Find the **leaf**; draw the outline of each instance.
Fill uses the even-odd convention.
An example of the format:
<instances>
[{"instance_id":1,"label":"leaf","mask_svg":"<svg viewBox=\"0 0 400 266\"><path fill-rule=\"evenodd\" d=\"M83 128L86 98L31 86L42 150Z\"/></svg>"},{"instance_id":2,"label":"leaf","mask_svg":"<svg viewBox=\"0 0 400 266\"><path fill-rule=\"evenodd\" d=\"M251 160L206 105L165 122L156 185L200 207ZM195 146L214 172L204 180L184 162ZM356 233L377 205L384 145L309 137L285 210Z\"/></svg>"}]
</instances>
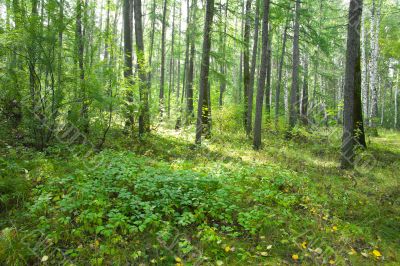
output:
<instances>
[{"instance_id":1,"label":"leaf","mask_svg":"<svg viewBox=\"0 0 400 266\"><path fill-rule=\"evenodd\" d=\"M368 254L365 252L361 252L361 255L366 258L368 257Z\"/></svg>"},{"instance_id":2,"label":"leaf","mask_svg":"<svg viewBox=\"0 0 400 266\"><path fill-rule=\"evenodd\" d=\"M322 249L321 248L317 248L313 251L315 251L315 253L320 254L322 254Z\"/></svg>"},{"instance_id":3,"label":"leaf","mask_svg":"<svg viewBox=\"0 0 400 266\"><path fill-rule=\"evenodd\" d=\"M260 252L260 255L266 257L268 256L268 252Z\"/></svg>"},{"instance_id":4,"label":"leaf","mask_svg":"<svg viewBox=\"0 0 400 266\"><path fill-rule=\"evenodd\" d=\"M372 250L374 251L372 252L375 257L378 258L382 256L383 255L379 252L381 251L376 250Z\"/></svg>"},{"instance_id":5,"label":"leaf","mask_svg":"<svg viewBox=\"0 0 400 266\"><path fill-rule=\"evenodd\" d=\"M329 264L332 265L336 264L335 263L335 261L333 260L329 260Z\"/></svg>"},{"instance_id":6,"label":"leaf","mask_svg":"<svg viewBox=\"0 0 400 266\"><path fill-rule=\"evenodd\" d=\"M183 262L181 261L183 260L179 257L175 257L175 261L179 263Z\"/></svg>"},{"instance_id":7,"label":"leaf","mask_svg":"<svg viewBox=\"0 0 400 266\"><path fill-rule=\"evenodd\" d=\"M216 260L216 265L219 266L223 265L224 264L223 261L219 260L217 262Z\"/></svg>"},{"instance_id":8,"label":"leaf","mask_svg":"<svg viewBox=\"0 0 400 266\"><path fill-rule=\"evenodd\" d=\"M41 262L44 262L48 261L49 257L45 255L45 256L42 257Z\"/></svg>"},{"instance_id":9,"label":"leaf","mask_svg":"<svg viewBox=\"0 0 400 266\"><path fill-rule=\"evenodd\" d=\"M272 247L272 245L268 245L267 248L267 250L270 250Z\"/></svg>"},{"instance_id":10,"label":"leaf","mask_svg":"<svg viewBox=\"0 0 400 266\"><path fill-rule=\"evenodd\" d=\"M224 252L228 252L232 250L231 249L230 246L226 246L224 250L226 251Z\"/></svg>"}]
</instances>

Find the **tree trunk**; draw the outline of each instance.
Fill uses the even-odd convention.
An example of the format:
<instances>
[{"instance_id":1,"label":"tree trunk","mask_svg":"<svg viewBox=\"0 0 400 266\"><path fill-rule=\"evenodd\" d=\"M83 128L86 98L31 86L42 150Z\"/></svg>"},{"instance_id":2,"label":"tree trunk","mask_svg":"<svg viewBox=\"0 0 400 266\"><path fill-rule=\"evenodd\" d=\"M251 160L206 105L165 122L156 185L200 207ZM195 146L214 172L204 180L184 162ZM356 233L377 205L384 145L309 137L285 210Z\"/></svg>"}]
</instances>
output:
<instances>
[{"instance_id":1,"label":"tree trunk","mask_svg":"<svg viewBox=\"0 0 400 266\"><path fill-rule=\"evenodd\" d=\"M289 131L291 131L295 125L297 120L298 112L298 99L297 95L299 88L298 79L299 72L298 74L300 50L299 49L299 40L300 6L300 0L296 0L295 17L294 28L293 51L293 57L292 80L292 84L290 97L289 114Z\"/></svg>"},{"instance_id":2,"label":"tree trunk","mask_svg":"<svg viewBox=\"0 0 400 266\"><path fill-rule=\"evenodd\" d=\"M152 73L152 62L154 43L155 30L156 12L156 0L153 0L152 7L151 25L150 40L149 62L149 64L150 70L148 74L148 86L149 90L151 89Z\"/></svg>"},{"instance_id":3,"label":"tree trunk","mask_svg":"<svg viewBox=\"0 0 400 266\"><path fill-rule=\"evenodd\" d=\"M175 74L174 70L175 66L174 57L174 52L175 32L175 17L176 1L174 1L173 6L173 15L172 26L171 49L170 64L169 69L170 67L169 74L169 79L168 98L168 105L167 112L168 118L170 118L171 100L171 92L174 91L174 82Z\"/></svg>"},{"instance_id":4,"label":"tree trunk","mask_svg":"<svg viewBox=\"0 0 400 266\"><path fill-rule=\"evenodd\" d=\"M141 0L134 0L134 8L135 30L136 49L137 59L137 65L139 81L140 106L139 109L139 135L143 134L150 131L150 117L149 113L148 92L149 89L146 80L146 67L143 34L141 3Z\"/></svg>"},{"instance_id":5,"label":"tree trunk","mask_svg":"<svg viewBox=\"0 0 400 266\"><path fill-rule=\"evenodd\" d=\"M203 133L207 136L211 135L210 134L210 127L208 101L209 103L209 89L208 84L209 66L211 46L211 33L213 20L214 8L214 0L206 0L206 12L204 25L203 38L203 51L201 63L200 82L197 119L196 132L196 144L201 144L201 137Z\"/></svg>"},{"instance_id":6,"label":"tree trunk","mask_svg":"<svg viewBox=\"0 0 400 266\"><path fill-rule=\"evenodd\" d=\"M364 117L368 118L368 80L367 82L368 74L368 67L366 53L366 43L365 24L365 20L366 12L363 12L362 16L361 25L361 56L362 76L362 95L363 109L363 113Z\"/></svg>"},{"instance_id":7,"label":"tree trunk","mask_svg":"<svg viewBox=\"0 0 400 266\"><path fill-rule=\"evenodd\" d=\"M394 128L397 129L398 129L398 99L399 83L399 74L400 70L398 70L397 73L397 85L395 89L395 93L394 106L395 115L394 116Z\"/></svg>"},{"instance_id":8,"label":"tree trunk","mask_svg":"<svg viewBox=\"0 0 400 266\"><path fill-rule=\"evenodd\" d=\"M256 9L254 27L254 38L253 49L251 66L250 75L250 82L249 89L248 98L247 125L246 132L248 136L249 136L252 130L252 122L253 104L254 86L256 67L257 62L258 46L259 23L259 18L260 0L256 0Z\"/></svg>"},{"instance_id":9,"label":"tree trunk","mask_svg":"<svg viewBox=\"0 0 400 266\"><path fill-rule=\"evenodd\" d=\"M220 67L221 74L224 76L223 79L220 84L219 107L220 105L220 108L223 104L223 95L226 90L226 54L226 42L227 26L228 22L227 18L228 6L228 0L226 0L225 7L225 19L223 35L221 34L220 40L222 44L223 60L223 62ZM220 9L220 15L222 18L222 9ZM220 3L221 5L221 0Z\"/></svg>"},{"instance_id":10,"label":"tree trunk","mask_svg":"<svg viewBox=\"0 0 400 266\"><path fill-rule=\"evenodd\" d=\"M287 35L287 31L289 26L289 19L287 19L286 22L283 35L282 51L279 64L278 71L278 79L276 88L275 101L275 123L277 124L279 117L280 101L280 97L282 78L282 72L286 48Z\"/></svg>"},{"instance_id":11,"label":"tree trunk","mask_svg":"<svg viewBox=\"0 0 400 266\"><path fill-rule=\"evenodd\" d=\"M134 122L133 97L133 48L132 31L133 27L132 12L132 0L124 0L123 5L123 20L124 42L124 77L128 86L127 99L128 104L127 109L127 120L125 124L125 130L132 130Z\"/></svg>"},{"instance_id":12,"label":"tree trunk","mask_svg":"<svg viewBox=\"0 0 400 266\"><path fill-rule=\"evenodd\" d=\"M262 50L260 70L257 93L256 102L256 109L254 127L254 133L253 146L256 150L260 149L261 145L261 133L262 115L264 91L266 76L267 72L268 50L268 32L269 16L269 12L270 0L264 0L263 7L262 35Z\"/></svg>"},{"instance_id":13,"label":"tree trunk","mask_svg":"<svg viewBox=\"0 0 400 266\"><path fill-rule=\"evenodd\" d=\"M250 40L250 22L251 4L252 0L246 0L245 23L244 30L243 43L244 41L243 62L243 73L244 97L243 101L244 105L243 111L244 125L247 130L248 127L248 112L252 112L252 110L248 110L248 105L250 86L250 64L249 60Z\"/></svg>"},{"instance_id":14,"label":"tree trunk","mask_svg":"<svg viewBox=\"0 0 400 266\"><path fill-rule=\"evenodd\" d=\"M363 0L350 0L349 17L346 59L345 86L344 93L344 122L342 143L341 164L341 168L354 168L354 162L356 140L355 138L356 132L356 116L355 111L362 115L362 110L361 105L357 106L357 102L361 102L361 68L360 35L359 35Z\"/></svg>"},{"instance_id":15,"label":"tree trunk","mask_svg":"<svg viewBox=\"0 0 400 266\"><path fill-rule=\"evenodd\" d=\"M307 126L308 124L308 59L306 55L304 58L304 74L303 85L301 101L301 116L303 125Z\"/></svg>"},{"instance_id":16,"label":"tree trunk","mask_svg":"<svg viewBox=\"0 0 400 266\"><path fill-rule=\"evenodd\" d=\"M164 111L164 91L165 71L165 48L166 30L167 26L166 22L167 8L167 4L168 0L164 0L163 8L162 23L162 27L161 48L161 66L160 81L159 102L159 106L160 118L162 119Z\"/></svg>"},{"instance_id":17,"label":"tree trunk","mask_svg":"<svg viewBox=\"0 0 400 266\"><path fill-rule=\"evenodd\" d=\"M271 81L272 61L272 48L273 38L272 31L270 28L270 33L268 46L267 63L267 74L266 81L265 100L266 118L267 122L270 118L271 104L270 106L271 96Z\"/></svg>"},{"instance_id":18,"label":"tree trunk","mask_svg":"<svg viewBox=\"0 0 400 266\"><path fill-rule=\"evenodd\" d=\"M197 7L197 2L198 1L194 0L192 4L192 13L193 11L192 19L190 25L190 54L188 70L187 79L187 87L186 91L187 103L187 124L194 116L193 93L194 68L195 52L195 40L196 32L195 28Z\"/></svg>"},{"instance_id":19,"label":"tree trunk","mask_svg":"<svg viewBox=\"0 0 400 266\"><path fill-rule=\"evenodd\" d=\"M377 136L377 131L376 127L378 116L378 90L377 83L378 67L379 45L379 37L380 17L381 1L379 0L377 6L375 0L372 1L371 24L370 32L371 36L371 45L370 68L370 81L371 103L371 109L369 118L369 122L372 129L372 133Z\"/></svg>"},{"instance_id":20,"label":"tree trunk","mask_svg":"<svg viewBox=\"0 0 400 266\"><path fill-rule=\"evenodd\" d=\"M88 106L88 98L86 88L85 80L84 59L84 39L83 41L84 36L82 24L82 0L77 0L76 28L76 36L78 52L78 62L80 74L80 84L82 104L81 113L81 126L84 133L87 134L89 133L89 129Z\"/></svg>"}]
</instances>

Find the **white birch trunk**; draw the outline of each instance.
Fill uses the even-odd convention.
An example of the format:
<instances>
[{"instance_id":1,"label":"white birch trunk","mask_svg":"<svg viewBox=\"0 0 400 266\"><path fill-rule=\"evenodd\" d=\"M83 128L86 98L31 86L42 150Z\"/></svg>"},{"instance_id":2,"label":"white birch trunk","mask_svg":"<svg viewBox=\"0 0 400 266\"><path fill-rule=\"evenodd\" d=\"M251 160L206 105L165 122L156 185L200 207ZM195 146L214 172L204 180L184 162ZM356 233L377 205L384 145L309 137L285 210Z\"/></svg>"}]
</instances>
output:
<instances>
[{"instance_id":1,"label":"white birch trunk","mask_svg":"<svg viewBox=\"0 0 400 266\"><path fill-rule=\"evenodd\" d=\"M379 41L380 14L380 7L381 5L378 0L378 7L376 7L375 0L373 0L372 4L371 21L371 26L370 30L371 36L371 48L370 71L370 82L371 102L370 117L369 115L370 121L370 126L375 127L374 119L376 119L378 115L378 100L377 75L378 65L379 45L378 41Z\"/></svg>"},{"instance_id":2,"label":"white birch trunk","mask_svg":"<svg viewBox=\"0 0 400 266\"><path fill-rule=\"evenodd\" d=\"M363 108L364 118L368 118L368 85L367 81L368 75L368 67L366 53L366 45L365 24L365 20L366 12L362 12L361 31L361 57L362 77L361 83L362 89L362 102Z\"/></svg>"},{"instance_id":3,"label":"white birch trunk","mask_svg":"<svg viewBox=\"0 0 400 266\"><path fill-rule=\"evenodd\" d=\"M395 89L395 97L394 102L395 100L394 106L395 104L394 112L395 110L394 121L394 128L397 129L398 115L398 99L399 83L399 72L400 70L398 70L397 73L397 85Z\"/></svg>"}]
</instances>

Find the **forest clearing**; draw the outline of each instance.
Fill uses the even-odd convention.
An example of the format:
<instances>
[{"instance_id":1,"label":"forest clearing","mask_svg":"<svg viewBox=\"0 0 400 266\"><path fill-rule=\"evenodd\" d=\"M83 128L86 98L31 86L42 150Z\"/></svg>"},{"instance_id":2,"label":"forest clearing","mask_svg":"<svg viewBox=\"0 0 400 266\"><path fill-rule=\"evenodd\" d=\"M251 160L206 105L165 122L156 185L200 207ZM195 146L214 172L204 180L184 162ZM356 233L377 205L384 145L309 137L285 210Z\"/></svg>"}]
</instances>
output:
<instances>
[{"instance_id":1,"label":"forest clearing","mask_svg":"<svg viewBox=\"0 0 400 266\"><path fill-rule=\"evenodd\" d=\"M400 265L400 127L399 123L400 23L400 2L396 0L29 0L0 0L0 265L218 265Z\"/></svg>"}]
</instances>

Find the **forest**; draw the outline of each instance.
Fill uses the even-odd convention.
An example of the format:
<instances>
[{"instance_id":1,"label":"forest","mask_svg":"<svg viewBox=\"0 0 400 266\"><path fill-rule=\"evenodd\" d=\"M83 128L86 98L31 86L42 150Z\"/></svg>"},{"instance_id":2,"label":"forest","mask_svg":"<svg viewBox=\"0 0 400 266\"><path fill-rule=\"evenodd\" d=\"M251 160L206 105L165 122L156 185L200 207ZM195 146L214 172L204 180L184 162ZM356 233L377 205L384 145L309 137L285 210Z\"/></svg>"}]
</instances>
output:
<instances>
[{"instance_id":1,"label":"forest","mask_svg":"<svg viewBox=\"0 0 400 266\"><path fill-rule=\"evenodd\" d=\"M400 117L399 113L400 57L400 0L0 0L0 265L194 265L400 265Z\"/></svg>"}]
</instances>

